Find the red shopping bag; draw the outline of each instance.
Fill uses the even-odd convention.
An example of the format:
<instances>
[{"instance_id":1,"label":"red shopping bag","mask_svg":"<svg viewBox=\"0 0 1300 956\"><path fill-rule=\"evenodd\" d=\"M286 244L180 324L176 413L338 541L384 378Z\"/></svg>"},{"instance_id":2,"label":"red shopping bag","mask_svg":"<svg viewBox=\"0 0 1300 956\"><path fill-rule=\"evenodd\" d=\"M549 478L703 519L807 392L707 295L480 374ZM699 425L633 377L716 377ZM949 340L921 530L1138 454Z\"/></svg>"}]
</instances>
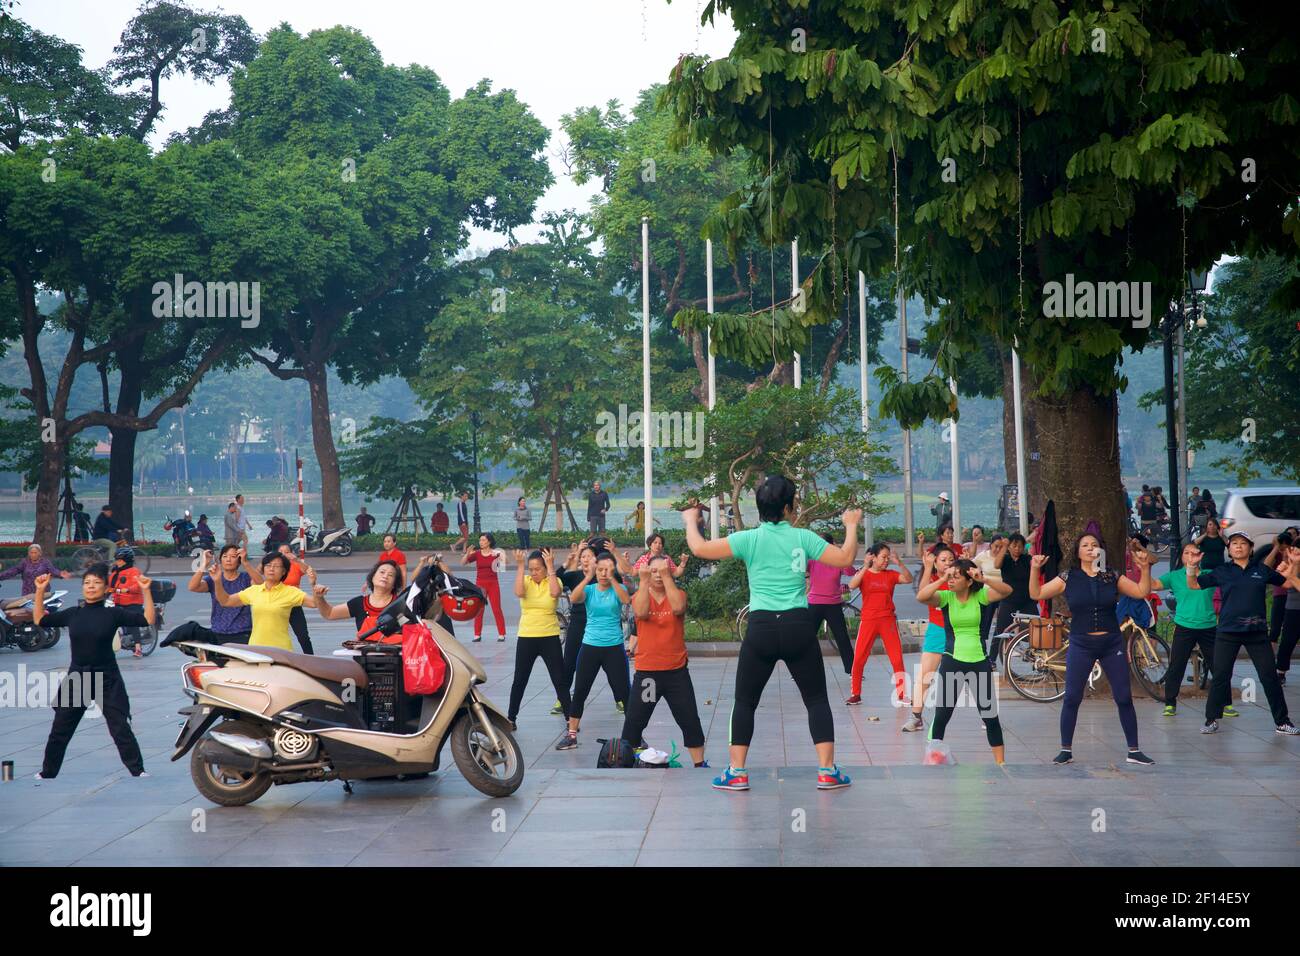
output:
<instances>
[{"instance_id":1,"label":"red shopping bag","mask_svg":"<svg viewBox=\"0 0 1300 956\"><path fill-rule=\"evenodd\" d=\"M407 694L426 695L436 693L441 687L446 677L446 664L428 627L422 623L404 624L401 631L404 688Z\"/></svg>"}]
</instances>

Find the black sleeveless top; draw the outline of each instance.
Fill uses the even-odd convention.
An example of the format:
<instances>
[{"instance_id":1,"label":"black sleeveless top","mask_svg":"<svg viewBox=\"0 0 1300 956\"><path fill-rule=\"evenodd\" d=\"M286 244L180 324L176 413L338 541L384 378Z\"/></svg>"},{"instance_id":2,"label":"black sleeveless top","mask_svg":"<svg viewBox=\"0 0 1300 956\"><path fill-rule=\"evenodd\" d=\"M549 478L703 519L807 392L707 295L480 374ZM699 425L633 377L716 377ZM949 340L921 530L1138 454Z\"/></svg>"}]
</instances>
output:
<instances>
[{"instance_id":1,"label":"black sleeveless top","mask_svg":"<svg viewBox=\"0 0 1300 956\"><path fill-rule=\"evenodd\" d=\"M1071 637L1088 635L1095 632L1113 633L1117 631L1116 606L1119 598L1117 573L1108 570L1089 577L1084 571L1076 569L1073 573L1067 570L1060 575L1066 584L1064 595L1072 616L1069 633Z\"/></svg>"}]
</instances>

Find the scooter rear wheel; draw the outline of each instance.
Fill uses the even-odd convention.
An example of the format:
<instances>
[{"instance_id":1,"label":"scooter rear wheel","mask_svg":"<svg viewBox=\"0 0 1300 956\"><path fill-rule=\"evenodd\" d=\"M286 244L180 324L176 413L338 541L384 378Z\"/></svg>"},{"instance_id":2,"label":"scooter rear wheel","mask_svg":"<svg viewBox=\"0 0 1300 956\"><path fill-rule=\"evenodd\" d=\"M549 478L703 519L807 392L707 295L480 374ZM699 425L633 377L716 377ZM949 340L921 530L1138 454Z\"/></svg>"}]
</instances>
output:
<instances>
[{"instance_id":1,"label":"scooter rear wheel","mask_svg":"<svg viewBox=\"0 0 1300 956\"><path fill-rule=\"evenodd\" d=\"M221 806L242 806L254 802L268 790L272 783L270 774L266 772L255 773L223 767L200 754L202 740L191 752L190 767L192 779L200 794L210 801ZM246 736L258 736L259 732L253 725L238 721L225 721L214 730Z\"/></svg>"},{"instance_id":2,"label":"scooter rear wheel","mask_svg":"<svg viewBox=\"0 0 1300 956\"><path fill-rule=\"evenodd\" d=\"M467 710L453 724L450 730L452 754L456 764L465 778L474 788L491 797L505 797L515 792L523 782L524 763L521 751L505 720L493 712L488 712L495 732L503 747L503 753L493 753L488 736Z\"/></svg>"}]
</instances>

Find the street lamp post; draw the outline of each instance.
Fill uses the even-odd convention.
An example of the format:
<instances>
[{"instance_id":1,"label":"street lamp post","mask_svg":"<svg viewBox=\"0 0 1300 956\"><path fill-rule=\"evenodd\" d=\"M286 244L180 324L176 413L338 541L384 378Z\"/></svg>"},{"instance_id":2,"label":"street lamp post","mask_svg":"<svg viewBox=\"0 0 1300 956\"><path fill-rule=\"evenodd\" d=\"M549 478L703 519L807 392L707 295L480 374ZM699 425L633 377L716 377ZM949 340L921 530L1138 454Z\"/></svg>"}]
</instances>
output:
<instances>
[{"instance_id":1,"label":"street lamp post","mask_svg":"<svg viewBox=\"0 0 1300 956\"><path fill-rule=\"evenodd\" d=\"M479 417L477 412L471 412L472 436L473 478L473 496L474 500L473 521L473 530L475 535L481 534L480 519L478 474L479 470L477 444L477 433L479 425Z\"/></svg>"},{"instance_id":2,"label":"street lamp post","mask_svg":"<svg viewBox=\"0 0 1300 956\"><path fill-rule=\"evenodd\" d=\"M1170 488L1172 542L1170 559L1172 568L1180 567L1183 541L1182 528L1182 513L1184 506L1182 479L1186 465L1186 436L1178 424L1183 412L1182 402L1175 399L1174 349L1176 336L1181 347L1183 331L1189 318L1200 314L1196 296L1204 292L1208 284L1208 272L1190 272L1186 274L1187 292L1180 296L1177 303L1172 303L1161 323L1163 350L1168 467ZM1181 365L1179 370L1178 393L1182 394ZM1191 309L1186 306L1190 294Z\"/></svg>"}]
</instances>

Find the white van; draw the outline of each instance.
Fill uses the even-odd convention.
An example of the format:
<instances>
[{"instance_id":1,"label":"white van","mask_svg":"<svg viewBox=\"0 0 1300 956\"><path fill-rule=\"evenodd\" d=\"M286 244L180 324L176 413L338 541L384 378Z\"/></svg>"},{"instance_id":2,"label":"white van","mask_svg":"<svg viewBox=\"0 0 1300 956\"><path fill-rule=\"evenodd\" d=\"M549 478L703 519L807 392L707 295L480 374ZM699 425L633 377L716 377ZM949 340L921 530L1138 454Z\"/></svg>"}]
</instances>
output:
<instances>
[{"instance_id":1,"label":"white van","mask_svg":"<svg viewBox=\"0 0 1300 956\"><path fill-rule=\"evenodd\" d=\"M1300 526L1300 487L1294 486L1228 488L1219 510L1221 531L1225 537L1233 533L1243 531L1252 537L1256 549L1272 543L1277 534L1292 526Z\"/></svg>"}]
</instances>

